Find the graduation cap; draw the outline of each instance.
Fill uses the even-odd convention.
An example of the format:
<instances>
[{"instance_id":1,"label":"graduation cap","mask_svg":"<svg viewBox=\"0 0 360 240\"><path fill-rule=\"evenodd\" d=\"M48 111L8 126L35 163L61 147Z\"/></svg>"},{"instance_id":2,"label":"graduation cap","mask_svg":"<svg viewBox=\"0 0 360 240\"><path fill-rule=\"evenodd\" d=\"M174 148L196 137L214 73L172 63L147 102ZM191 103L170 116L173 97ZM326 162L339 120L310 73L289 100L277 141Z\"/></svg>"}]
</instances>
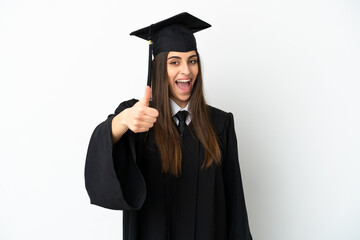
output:
<instances>
[{"instance_id":1,"label":"graduation cap","mask_svg":"<svg viewBox=\"0 0 360 240\"><path fill-rule=\"evenodd\" d=\"M195 37L194 37L193 33L200 31L207 28L211 27L211 25L198 18L195 17L188 13L184 12L144 28L138 30L131 33L130 34L149 41L149 57L148 74L147 85L150 86L151 84L151 75L152 53L155 57L158 53L173 51L182 52L186 52L194 50L197 50Z\"/></svg>"}]
</instances>

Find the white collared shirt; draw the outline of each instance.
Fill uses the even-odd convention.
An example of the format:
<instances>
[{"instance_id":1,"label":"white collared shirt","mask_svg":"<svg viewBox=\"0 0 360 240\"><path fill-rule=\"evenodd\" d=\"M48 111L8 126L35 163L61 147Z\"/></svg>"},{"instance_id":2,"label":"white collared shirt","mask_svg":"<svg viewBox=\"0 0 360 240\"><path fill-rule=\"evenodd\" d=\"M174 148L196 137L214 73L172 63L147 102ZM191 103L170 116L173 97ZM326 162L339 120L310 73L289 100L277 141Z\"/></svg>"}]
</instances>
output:
<instances>
[{"instance_id":1,"label":"white collared shirt","mask_svg":"<svg viewBox=\"0 0 360 240\"><path fill-rule=\"evenodd\" d=\"M179 121L177 117L175 116L178 111L182 111L186 110L188 113L185 121L188 126L191 121L191 112L189 110L189 101L185 108L182 108L175 103L170 97L169 99L171 110L172 116L177 126L179 123Z\"/></svg>"}]
</instances>

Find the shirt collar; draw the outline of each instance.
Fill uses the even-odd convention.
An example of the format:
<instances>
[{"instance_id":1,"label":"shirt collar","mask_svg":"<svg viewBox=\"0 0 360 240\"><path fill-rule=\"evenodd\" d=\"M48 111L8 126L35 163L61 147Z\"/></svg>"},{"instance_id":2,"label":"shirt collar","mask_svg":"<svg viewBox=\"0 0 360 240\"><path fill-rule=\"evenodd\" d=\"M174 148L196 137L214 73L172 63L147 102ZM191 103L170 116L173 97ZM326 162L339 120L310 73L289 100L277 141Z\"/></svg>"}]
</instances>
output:
<instances>
[{"instance_id":1,"label":"shirt collar","mask_svg":"<svg viewBox=\"0 0 360 240\"><path fill-rule=\"evenodd\" d=\"M190 100L188 103L185 107L186 108L182 108L176 104L176 102L170 98L169 99L171 110L171 112L172 116L176 122L176 124L178 124L178 120L175 116L175 115L178 111L182 111L186 110L189 114L187 115L186 122L187 126L191 121L191 117L192 117L190 109L189 111L189 106Z\"/></svg>"}]
</instances>

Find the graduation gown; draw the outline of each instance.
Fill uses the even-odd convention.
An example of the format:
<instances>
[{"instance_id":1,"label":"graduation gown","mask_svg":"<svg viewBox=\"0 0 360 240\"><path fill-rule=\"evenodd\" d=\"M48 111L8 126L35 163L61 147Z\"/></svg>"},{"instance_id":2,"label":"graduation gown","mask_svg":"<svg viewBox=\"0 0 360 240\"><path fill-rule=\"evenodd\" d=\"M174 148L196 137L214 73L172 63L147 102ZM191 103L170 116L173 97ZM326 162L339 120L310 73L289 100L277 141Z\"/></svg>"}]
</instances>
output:
<instances>
[{"instance_id":1,"label":"graduation gown","mask_svg":"<svg viewBox=\"0 0 360 240\"><path fill-rule=\"evenodd\" d=\"M240 240L251 240L252 238L249 227L239 166L236 135L235 136L233 115L210 106L211 122L217 135L222 155L222 163L206 169L201 168L204 158L204 148L190 130L191 125L185 129L182 139L182 173L178 178L161 172L161 161L156 146L149 133L134 133L129 130L122 137L119 142L113 145L111 135L111 122L114 116L126 108L132 107L138 100L133 99L120 104L115 113L110 115L106 120L97 126L91 137L88 149L85 168L85 180L86 188L92 204L111 209L123 210L123 240L130 240Z\"/></svg>"}]
</instances>

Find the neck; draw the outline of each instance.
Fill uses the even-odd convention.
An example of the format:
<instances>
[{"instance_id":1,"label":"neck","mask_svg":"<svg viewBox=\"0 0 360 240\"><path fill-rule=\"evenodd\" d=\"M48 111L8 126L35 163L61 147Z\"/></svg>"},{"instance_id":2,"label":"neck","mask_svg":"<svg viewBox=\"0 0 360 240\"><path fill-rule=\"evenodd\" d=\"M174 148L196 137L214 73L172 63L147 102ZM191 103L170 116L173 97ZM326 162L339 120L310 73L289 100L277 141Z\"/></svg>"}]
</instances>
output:
<instances>
[{"instance_id":1,"label":"neck","mask_svg":"<svg viewBox=\"0 0 360 240\"><path fill-rule=\"evenodd\" d=\"M187 106L188 102L189 101L182 101L177 99L173 99L171 96L171 98L179 107L183 109Z\"/></svg>"}]
</instances>

